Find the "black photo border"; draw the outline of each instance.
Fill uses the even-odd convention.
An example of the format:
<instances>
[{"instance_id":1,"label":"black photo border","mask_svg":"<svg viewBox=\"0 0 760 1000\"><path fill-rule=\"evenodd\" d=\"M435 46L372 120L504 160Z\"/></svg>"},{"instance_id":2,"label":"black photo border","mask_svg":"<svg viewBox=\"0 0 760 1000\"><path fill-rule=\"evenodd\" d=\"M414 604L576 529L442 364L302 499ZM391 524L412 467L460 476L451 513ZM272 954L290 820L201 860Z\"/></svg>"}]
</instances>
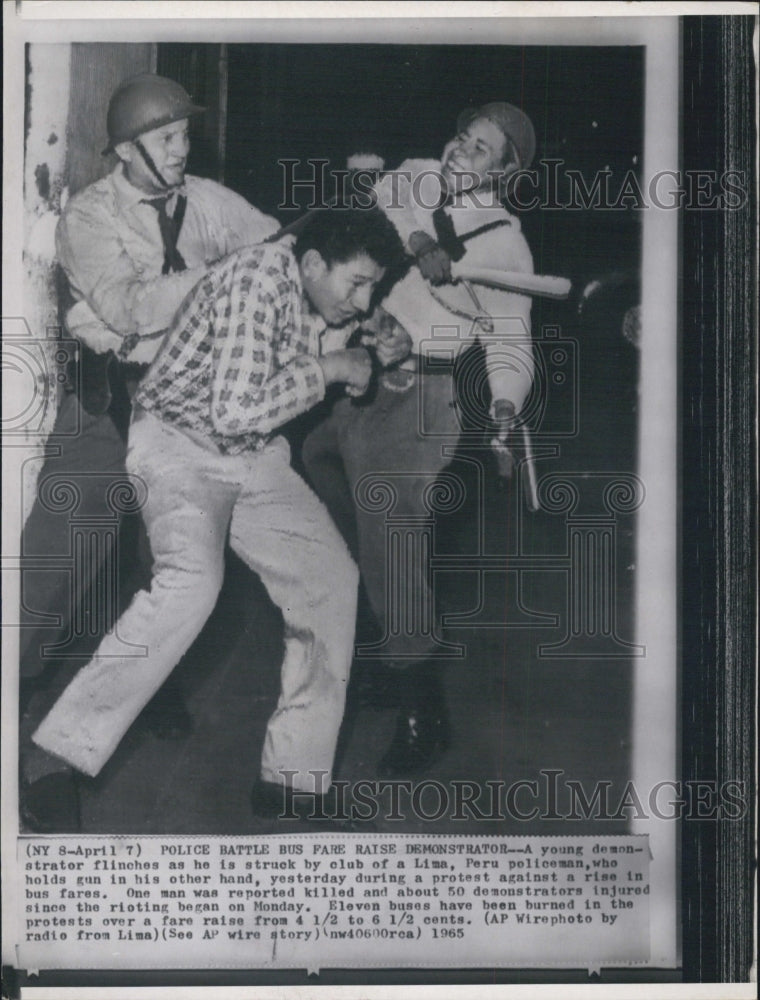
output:
<instances>
[{"instance_id":1,"label":"black photo border","mask_svg":"<svg viewBox=\"0 0 760 1000\"><path fill-rule=\"evenodd\" d=\"M746 982L753 956L755 863L757 639L757 326L757 98L753 43L757 19L743 16L686 17L682 20L682 157L684 170L736 171L748 181L749 202L742 211L685 211L682 220L681 331L681 498L682 774L684 781L743 782L749 809L739 821L691 820L683 824L681 845L683 972L685 982Z\"/></svg>"},{"instance_id":2,"label":"black photo border","mask_svg":"<svg viewBox=\"0 0 760 1000\"><path fill-rule=\"evenodd\" d=\"M757 103L753 37L758 21L750 15L706 15L681 18L681 169L737 172L750 196L740 211L683 211L681 221L680 340L680 498L681 775L683 782L742 782L748 810L740 820L690 819L681 825L681 894L682 972L652 969L603 970L599 976L543 970L324 970L317 981L298 971L192 970L127 972L51 971L32 977L6 966L3 970L3 996L16 997L24 986L206 986L245 986L350 985L560 983L747 982L754 952L757 641L757 326Z\"/></svg>"}]
</instances>

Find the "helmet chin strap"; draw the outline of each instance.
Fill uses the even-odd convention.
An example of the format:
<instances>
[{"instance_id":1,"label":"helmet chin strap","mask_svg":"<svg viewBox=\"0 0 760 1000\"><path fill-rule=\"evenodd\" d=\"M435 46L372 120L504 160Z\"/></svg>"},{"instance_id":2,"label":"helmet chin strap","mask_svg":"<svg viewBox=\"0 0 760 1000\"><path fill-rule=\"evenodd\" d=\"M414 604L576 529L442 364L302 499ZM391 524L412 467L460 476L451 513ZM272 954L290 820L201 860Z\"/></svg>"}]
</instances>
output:
<instances>
[{"instance_id":1,"label":"helmet chin strap","mask_svg":"<svg viewBox=\"0 0 760 1000\"><path fill-rule=\"evenodd\" d=\"M140 153L146 165L159 183L164 189L169 190L172 186L164 178L158 169L155 163L139 138L135 138L133 143Z\"/></svg>"}]
</instances>

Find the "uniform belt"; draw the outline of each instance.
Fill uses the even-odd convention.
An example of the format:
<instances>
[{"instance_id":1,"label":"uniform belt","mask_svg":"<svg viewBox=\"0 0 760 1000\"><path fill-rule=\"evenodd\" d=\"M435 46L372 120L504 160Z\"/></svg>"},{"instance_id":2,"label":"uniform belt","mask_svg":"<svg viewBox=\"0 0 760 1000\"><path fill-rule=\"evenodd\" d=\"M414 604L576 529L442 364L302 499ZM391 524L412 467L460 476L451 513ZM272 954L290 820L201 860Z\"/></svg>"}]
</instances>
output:
<instances>
[{"instance_id":1,"label":"uniform belt","mask_svg":"<svg viewBox=\"0 0 760 1000\"><path fill-rule=\"evenodd\" d=\"M148 363L127 362L117 361L114 359L110 362L114 367L115 371L125 382L134 381L140 381L146 373L150 367Z\"/></svg>"}]
</instances>

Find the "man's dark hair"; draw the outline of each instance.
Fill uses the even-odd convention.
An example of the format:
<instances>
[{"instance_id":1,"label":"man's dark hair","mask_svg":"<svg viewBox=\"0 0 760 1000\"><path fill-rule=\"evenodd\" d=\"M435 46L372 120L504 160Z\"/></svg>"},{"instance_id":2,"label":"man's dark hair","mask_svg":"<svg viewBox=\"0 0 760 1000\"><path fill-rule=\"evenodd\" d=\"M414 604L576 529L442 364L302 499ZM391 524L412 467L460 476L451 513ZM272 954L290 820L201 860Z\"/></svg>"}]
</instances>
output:
<instances>
[{"instance_id":1,"label":"man's dark hair","mask_svg":"<svg viewBox=\"0 0 760 1000\"><path fill-rule=\"evenodd\" d=\"M316 249L329 266L350 260L361 254L366 254L379 266L389 269L401 268L406 260L402 242L393 225L380 209L335 209L316 211L306 222L292 249L299 263L308 249Z\"/></svg>"}]
</instances>

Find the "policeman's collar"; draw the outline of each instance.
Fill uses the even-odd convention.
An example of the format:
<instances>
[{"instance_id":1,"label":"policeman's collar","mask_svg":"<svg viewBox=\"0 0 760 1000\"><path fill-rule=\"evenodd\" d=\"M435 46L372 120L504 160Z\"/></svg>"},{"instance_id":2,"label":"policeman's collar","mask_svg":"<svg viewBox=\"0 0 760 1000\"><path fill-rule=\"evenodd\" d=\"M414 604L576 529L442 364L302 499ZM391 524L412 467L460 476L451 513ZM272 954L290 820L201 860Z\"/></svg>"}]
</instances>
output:
<instances>
[{"instance_id":1,"label":"policeman's collar","mask_svg":"<svg viewBox=\"0 0 760 1000\"><path fill-rule=\"evenodd\" d=\"M450 206L456 208L476 208L481 211L492 210L503 210L503 206L499 200L498 195L498 191L494 189L481 188L476 190L471 190L455 193L451 198L449 202Z\"/></svg>"}]
</instances>

